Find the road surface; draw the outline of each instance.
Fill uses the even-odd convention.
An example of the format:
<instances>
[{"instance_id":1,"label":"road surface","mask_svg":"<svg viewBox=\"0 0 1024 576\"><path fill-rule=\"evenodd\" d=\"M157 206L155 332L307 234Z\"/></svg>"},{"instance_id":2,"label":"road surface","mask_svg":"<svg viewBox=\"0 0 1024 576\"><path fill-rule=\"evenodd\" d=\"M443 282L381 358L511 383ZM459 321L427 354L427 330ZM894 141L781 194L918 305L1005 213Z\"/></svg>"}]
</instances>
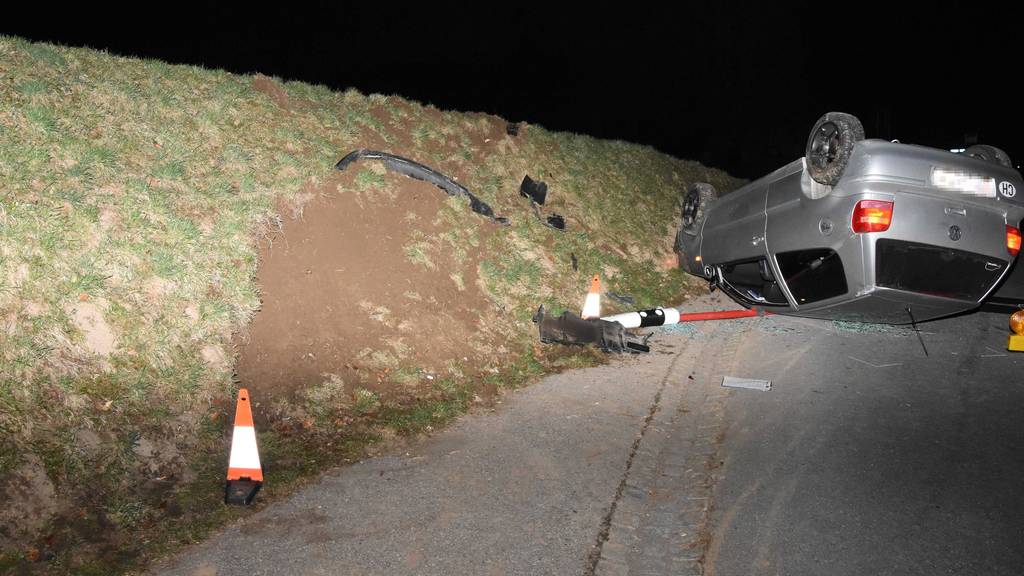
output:
<instances>
[{"instance_id":1,"label":"road surface","mask_svg":"<svg viewBox=\"0 0 1024 576\"><path fill-rule=\"evenodd\" d=\"M687 325L656 335L651 355L620 358L608 366L555 375L505 397L495 411L471 415L406 451L328 472L321 481L153 568L156 574L217 576L275 574L671 574L676 575L1019 574L1024 563L1024 354L1005 353L1006 313L981 313L920 325L928 356L911 330L778 317ZM772 380L770 392L721 387L724 375ZM729 306L712 295L691 305L694 310Z\"/></svg>"}]
</instances>

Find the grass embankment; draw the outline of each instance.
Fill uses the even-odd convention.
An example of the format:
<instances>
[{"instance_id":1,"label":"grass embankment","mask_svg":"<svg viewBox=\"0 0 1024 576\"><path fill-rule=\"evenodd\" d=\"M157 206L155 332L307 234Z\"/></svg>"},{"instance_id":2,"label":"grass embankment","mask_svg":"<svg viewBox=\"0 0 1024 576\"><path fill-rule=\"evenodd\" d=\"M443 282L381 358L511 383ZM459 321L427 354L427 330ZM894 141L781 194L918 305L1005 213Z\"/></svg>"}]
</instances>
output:
<instances>
[{"instance_id":1,"label":"grass embankment","mask_svg":"<svg viewBox=\"0 0 1024 576\"><path fill-rule=\"evenodd\" d=\"M260 240L270 237L290 215L277 213L277 206L301 207L343 154L357 147L376 147L418 160L453 175L513 223L501 229L469 212L465 204L451 199L438 214L439 233L418 235L404 250L410 262L429 267L432 253L480 254L476 272L486 299L487 332L501 344L492 366L451 366L444 375L414 382L415 394L390 396L352 382L329 381L289 397L288 411L305 415L302 426L260 429L261 450L268 476L265 499L330 464L358 458L379 439L433 429L468 408L484 388L512 387L552 369L589 362L587 355L537 349L530 317L537 305L577 307L590 274L601 273L607 289L635 296L638 306L669 303L685 292L685 277L669 267L679 193L690 182L704 179L726 189L732 182L725 174L642 147L526 126L518 137L505 136L505 122L492 116L442 111L402 99L162 63L0 37L0 501L0 570L91 573L125 570L249 511L220 505L224 460L235 388L233 336L244 330L261 304L256 277ZM526 173L549 182L552 207L568 219L568 231L557 233L535 221L517 188ZM358 164L353 179L336 193L366 194L392 185L376 169ZM408 390L417 372L399 359L383 373ZM460 283L462 276L438 270L439 281Z\"/></svg>"}]
</instances>

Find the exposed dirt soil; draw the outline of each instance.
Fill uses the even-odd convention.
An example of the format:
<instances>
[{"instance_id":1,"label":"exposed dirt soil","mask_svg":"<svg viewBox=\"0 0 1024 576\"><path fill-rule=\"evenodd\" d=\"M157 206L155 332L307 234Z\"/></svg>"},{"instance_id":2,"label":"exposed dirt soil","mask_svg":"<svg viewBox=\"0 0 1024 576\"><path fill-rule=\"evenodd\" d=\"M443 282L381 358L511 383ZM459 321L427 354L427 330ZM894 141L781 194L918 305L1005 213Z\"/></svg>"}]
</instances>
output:
<instances>
[{"instance_id":1,"label":"exposed dirt soil","mask_svg":"<svg viewBox=\"0 0 1024 576\"><path fill-rule=\"evenodd\" d=\"M289 99L287 94L281 86L271 78L261 74L257 74L253 80L252 85L253 89L265 94L271 98L277 106L283 110L289 110Z\"/></svg>"},{"instance_id":2,"label":"exposed dirt soil","mask_svg":"<svg viewBox=\"0 0 1024 576\"><path fill-rule=\"evenodd\" d=\"M258 277L263 303L242 341L236 376L263 401L286 398L339 377L350 395L358 386L378 393L385 398L412 396L418 387L431 381L426 375L443 374L450 362L478 364L488 347L480 328L490 304L477 284L478 255L471 249L462 263L448 254L432 255L433 269L408 257L407 248L416 233L428 238L438 230L437 216L448 196L432 185L392 174L385 177L386 192L367 197L351 190L357 169L335 174L319 186L306 188L313 196L297 219L284 219L282 232L262 244ZM406 380L395 383L391 377L399 367L406 370ZM466 218L478 218L482 228L491 225L466 207ZM288 206L280 206L281 214L290 214ZM452 274L461 275L461 284L451 278Z\"/></svg>"}]
</instances>

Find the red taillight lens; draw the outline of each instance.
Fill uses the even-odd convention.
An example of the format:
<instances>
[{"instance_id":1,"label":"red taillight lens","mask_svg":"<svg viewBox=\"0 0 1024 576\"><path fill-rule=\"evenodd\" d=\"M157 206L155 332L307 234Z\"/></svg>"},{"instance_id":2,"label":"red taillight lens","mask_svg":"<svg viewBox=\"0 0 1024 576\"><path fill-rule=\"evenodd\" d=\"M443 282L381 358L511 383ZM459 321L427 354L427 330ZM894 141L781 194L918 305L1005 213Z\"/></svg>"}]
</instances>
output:
<instances>
[{"instance_id":1,"label":"red taillight lens","mask_svg":"<svg viewBox=\"0 0 1024 576\"><path fill-rule=\"evenodd\" d=\"M1014 226L1006 225L1006 243L1008 252L1012 256L1016 256L1020 251L1022 243L1022 236L1020 230Z\"/></svg>"},{"instance_id":2,"label":"red taillight lens","mask_svg":"<svg viewBox=\"0 0 1024 576\"><path fill-rule=\"evenodd\" d=\"M888 230L892 221L893 205L893 201L863 200L858 202L853 213L852 224L852 228L855 233L878 232L882 232Z\"/></svg>"}]
</instances>

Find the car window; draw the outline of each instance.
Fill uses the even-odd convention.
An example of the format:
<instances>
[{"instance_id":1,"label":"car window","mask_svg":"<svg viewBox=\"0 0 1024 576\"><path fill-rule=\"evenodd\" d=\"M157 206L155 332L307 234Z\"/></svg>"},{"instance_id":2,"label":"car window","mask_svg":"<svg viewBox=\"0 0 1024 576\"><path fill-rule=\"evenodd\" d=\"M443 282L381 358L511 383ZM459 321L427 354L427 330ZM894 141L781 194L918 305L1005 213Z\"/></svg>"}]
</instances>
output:
<instances>
[{"instance_id":1,"label":"car window","mask_svg":"<svg viewBox=\"0 0 1024 576\"><path fill-rule=\"evenodd\" d=\"M879 286L955 299L976 301L982 298L1003 273L1010 262L964 251L917 243L888 239L881 239L876 242L876 281Z\"/></svg>"},{"instance_id":2,"label":"car window","mask_svg":"<svg viewBox=\"0 0 1024 576\"><path fill-rule=\"evenodd\" d=\"M765 257L754 260L727 264L719 267L723 283L723 288L732 295L751 305L788 306L788 302L778 284Z\"/></svg>"},{"instance_id":3,"label":"car window","mask_svg":"<svg viewBox=\"0 0 1024 576\"><path fill-rule=\"evenodd\" d=\"M807 304L847 294L848 288L842 263L838 254L830 249L822 248L777 253L776 260L786 285L798 305Z\"/></svg>"}]
</instances>

